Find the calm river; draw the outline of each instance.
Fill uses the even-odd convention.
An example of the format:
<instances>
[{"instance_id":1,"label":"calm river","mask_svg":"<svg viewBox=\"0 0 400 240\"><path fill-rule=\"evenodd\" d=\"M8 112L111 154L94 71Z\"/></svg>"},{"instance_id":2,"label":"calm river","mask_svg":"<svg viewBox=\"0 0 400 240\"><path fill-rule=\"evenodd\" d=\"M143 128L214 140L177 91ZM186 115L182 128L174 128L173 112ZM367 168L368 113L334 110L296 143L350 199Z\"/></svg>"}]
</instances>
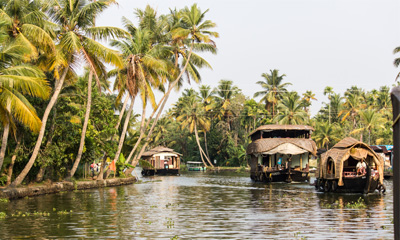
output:
<instances>
[{"instance_id":1,"label":"calm river","mask_svg":"<svg viewBox=\"0 0 400 240\"><path fill-rule=\"evenodd\" d=\"M227 173L186 173L179 176L141 177L142 183L126 186L62 193L17 200L6 203L0 203L0 212L6 212L7 216L0 222L0 239L63 239L67 238L78 239L84 238L103 239L255 239L393 239L392 181L384 181L387 188L386 195L375 194L366 196L357 194L344 195L317 193L312 186L305 184L287 184L281 183L265 184L253 183L247 174ZM344 205L356 202L361 197L366 204L365 208L353 209Z\"/></svg>"}]
</instances>

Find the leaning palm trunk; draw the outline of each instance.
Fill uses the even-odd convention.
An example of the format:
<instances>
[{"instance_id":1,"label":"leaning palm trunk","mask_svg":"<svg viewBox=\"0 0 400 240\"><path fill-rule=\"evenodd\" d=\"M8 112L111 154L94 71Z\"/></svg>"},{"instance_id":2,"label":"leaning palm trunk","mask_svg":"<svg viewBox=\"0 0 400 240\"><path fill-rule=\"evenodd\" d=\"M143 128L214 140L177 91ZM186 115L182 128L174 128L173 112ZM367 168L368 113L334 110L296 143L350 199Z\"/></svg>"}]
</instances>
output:
<instances>
[{"instance_id":1,"label":"leaning palm trunk","mask_svg":"<svg viewBox=\"0 0 400 240\"><path fill-rule=\"evenodd\" d=\"M205 150L208 158L210 159L210 158L207 145L207 140L206 131L204 131L204 135L205 145Z\"/></svg>"},{"instance_id":2,"label":"leaning palm trunk","mask_svg":"<svg viewBox=\"0 0 400 240\"><path fill-rule=\"evenodd\" d=\"M128 111L124 124L122 133L121 134L117 151L115 155L114 162L117 162L119 158L120 153L121 153L127 130L129 124L130 118L133 108L135 96L132 96L131 99L131 104Z\"/></svg>"},{"instance_id":3,"label":"leaning palm trunk","mask_svg":"<svg viewBox=\"0 0 400 240\"><path fill-rule=\"evenodd\" d=\"M164 108L170 94L172 90L176 85L179 81L183 74L185 72L191 57L193 48L194 42L192 41L191 47L185 64L179 75L176 79L170 86L164 96L164 100L162 102L161 106L158 110L157 116L156 117L151 127L145 140L147 142L146 143L142 148L136 159L134 159L134 161L132 165L135 166L145 150L145 146L146 148L149 140L157 122Z\"/></svg>"},{"instance_id":4,"label":"leaning palm trunk","mask_svg":"<svg viewBox=\"0 0 400 240\"><path fill-rule=\"evenodd\" d=\"M14 166L18 151L19 151L21 144L21 136L19 136L17 140L17 144L13 155L11 159L11 162L8 168L7 177L7 182L6 184L7 186L11 184L12 175L13 171L13 166Z\"/></svg>"},{"instance_id":5,"label":"leaning palm trunk","mask_svg":"<svg viewBox=\"0 0 400 240\"><path fill-rule=\"evenodd\" d=\"M85 142L85 138L89 119L91 107L91 103L92 85L92 81L93 73L94 72L90 71L88 80L87 101L85 116L84 122L83 124L81 137L80 141L80 145L78 151L76 159L71 170L70 174L68 178L72 178L74 175L77 169L82 156L82 154Z\"/></svg>"},{"instance_id":6,"label":"leaning palm trunk","mask_svg":"<svg viewBox=\"0 0 400 240\"><path fill-rule=\"evenodd\" d=\"M8 119L6 124L5 124L3 133L2 142L0 153L0 170L2 167L5 155L6 148L9 134L10 124Z\"/></svg>"},{"instance_id":7,"label":"leaning palm trunk","mask_svg":"<svg viewBox=\"0 0 400 240\"><path fill-rule=\"evenodd\" d=\"M202 155L204 155L204 156L208 162L211 167L214 167L210 160L209 159L206 155L201 146L200 143L198 135L197 126L195 122L194 126L196 141L198 145L200 153L201 158L203 162L205 165L206 167L207 165L204 161Z\"/></svg>"},{"instance_id":8,"label":"leaning palm trunk","mask_svg":"<svg viewBox=\"0 0 400 240\"><path fill-rule=\"evenodd\" d=\"M124 104L123 102L123 106L120 112L119 117L117 124L115 128L118 129L120 124L122 120L123 115L126 109L127 104L129 99L129 94L125 99Z\"/></svg>"},{"instance_id":9,"label":"leaning palm trunk","mask_svg":"<svg viewBox=\"0 0 400 240\"><path fill-rule=\"evenodd\" d=\"M132 156L136 150L138 146L138 145L143 137L144 133L145 116L146 112L146 106L143 106L142 114L142 118L139 133L140 131L140 135L139 138L136 142L134 147L130 153L126 161L128 164L129 162L132 157ZM146 129L147 127L149 125L146 125Z\"/></svg>"},{"instance_id":10,"label":"leaning palm trunk","mask_svg":"<svg viewBox=\"0 0 400 240\"><path fill-rule=\"evenodd\" d=\"M51 98L49 103L46 108L42 119L42 123L37 141L31 157L25 167L16 179L11 183L10 187L15 187L21 184L24 179L29 172L35 161L38 155L44 135L45 131L45 129L49 114L53 107L58 97L69 69L69 67L66 67L62 75L62 76L56 85L56 87L52 97Z\"/></svg>"}]
</instances>

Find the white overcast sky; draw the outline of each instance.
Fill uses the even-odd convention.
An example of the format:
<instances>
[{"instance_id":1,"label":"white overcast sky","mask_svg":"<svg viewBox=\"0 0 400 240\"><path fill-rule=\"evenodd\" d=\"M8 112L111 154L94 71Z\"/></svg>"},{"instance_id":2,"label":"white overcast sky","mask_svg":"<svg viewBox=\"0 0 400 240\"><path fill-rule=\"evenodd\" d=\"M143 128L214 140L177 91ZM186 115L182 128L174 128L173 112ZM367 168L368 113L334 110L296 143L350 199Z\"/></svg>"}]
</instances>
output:
<instances>
[{"instance_id":1,"label":"white overcast sky","mask_svg":"<svg viewBox=\"0 0 400 240\"><path fill-rule=\"evenodd\" d=\"M393 49L400 45L400 1L396 0L237 0L153 0L149 1L129 0L118 0L118 5L107 9L97 20L97 26L115 26L122 27L121 20L123 15L136 24L137 20L134 9L143 9L149 4L161 14L169 13L169 8L181 8L197 3L202 11L210 9L205 18L214 21L217 25L215 31L219 32L221 38L215 39L218 49L218 55L204 55L214 70L201 69L202 83L216 88L219 80L224 79L232 80L243 92L246 96L253 97L254 93L261 90L256 82L262 80L261 74L273 69L279 69L280 73L288 75L283 81L293 83L288 89L297 91L300 95L309 89L315 93L318 100L313 102L311 113L316 114L326 99L322 92L326 86L331 86L335 92L342 93L353 85L369 90L385 85L392 87L395 82L395 78L400 69L393 67ZM164 111L170 107L182 93L175 92L170 98ZM135 112L141 113L141 104L139 100L135 102ZM198 86L192 82L192 86L185 84L184 88L192 87L198 91ZM162 94L157 94L159 99Z\"/></svg>"}]
</instances>

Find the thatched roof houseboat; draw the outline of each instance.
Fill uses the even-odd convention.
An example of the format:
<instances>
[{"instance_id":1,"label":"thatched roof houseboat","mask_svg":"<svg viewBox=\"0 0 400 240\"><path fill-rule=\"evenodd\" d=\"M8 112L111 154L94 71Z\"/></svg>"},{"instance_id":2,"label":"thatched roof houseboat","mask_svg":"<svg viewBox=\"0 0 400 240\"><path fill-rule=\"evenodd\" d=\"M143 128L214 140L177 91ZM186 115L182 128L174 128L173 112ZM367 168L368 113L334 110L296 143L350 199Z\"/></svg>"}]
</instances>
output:
<instances>
[{"instance_id":1,"label":"thatched roof houseboat","mask_svg":"<svg viewBox=\"0 0 400 240\"><path fill-rule=\"evenodd\" d=\"M330 150L322 154L317 173L316 189L326 192L347 192L370 193L376 190L384 190L383 181L383 159L372 150L368 145L353 138L347 137L338 143Z\"/></svg>"},{"instance_id":2,"label":"thatched roof houseboat","mask_svg":"<svg viewBox=\"0 0 400 240\"><path fill-rule=\"evenodd\" d=\"M256 181L270 182L283 181L291 182L292 181L309 181L309 166L308 162L311 156L316 155L317 149L315 142L311 138L311 134L314 130L312 127L304 125L265 125L259 127L253 131L250 135L252 141L247 148L246 153L250 155L249 164L251 168L251 178Z\"/></svg>"},{"instance_id":3,"label":"thatched roof houseboat","mask_svg":"<svg viewBox=\"0 0 400 240\"><path fill-rule=\"evenodd\" d=\"M161 175L170 174L179 174L180 164L180 160L181 154L176 152L172 149L166 147L158 146L148 151L143 153L142 158L149 164L143 164L142 169L143 167L142 174L143 176L157 174Z\"/></svg>"}]
</instances>

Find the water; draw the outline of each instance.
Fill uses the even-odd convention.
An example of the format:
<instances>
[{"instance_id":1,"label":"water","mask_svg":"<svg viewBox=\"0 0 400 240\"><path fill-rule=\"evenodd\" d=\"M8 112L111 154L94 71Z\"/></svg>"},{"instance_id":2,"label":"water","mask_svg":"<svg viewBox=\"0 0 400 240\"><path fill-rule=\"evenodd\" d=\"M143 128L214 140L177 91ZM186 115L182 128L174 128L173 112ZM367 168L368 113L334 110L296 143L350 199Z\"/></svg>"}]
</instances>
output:
<instances>
[{"instance_id":1,"label":"water","mask_svg":"<svg viewBox=\"0 0 400 240\"><path fill-rule=\"evenodd\" d=\"M8 215L4 220L0 220L0 239L30 239L35 238L44 239L79 239L83 238L106 239L279 239L394 239L393 219L393 210L392 181L384 181L387 188L387 195L331 194L317 193L314 188L305 183L299 184L274 183L270 184L253 183L247 174L227 173L216 174L196 172L183 174L179 176L161 176L142 178L143 183L126 186L62 193L16 200L6 203L0 203L0 210ZM350 209L343 206L347 203L356 201L361 197L368 207L361 209ZM32 215L36 212L47 212L46 216Z\"/></svg>"}]
</instances>

